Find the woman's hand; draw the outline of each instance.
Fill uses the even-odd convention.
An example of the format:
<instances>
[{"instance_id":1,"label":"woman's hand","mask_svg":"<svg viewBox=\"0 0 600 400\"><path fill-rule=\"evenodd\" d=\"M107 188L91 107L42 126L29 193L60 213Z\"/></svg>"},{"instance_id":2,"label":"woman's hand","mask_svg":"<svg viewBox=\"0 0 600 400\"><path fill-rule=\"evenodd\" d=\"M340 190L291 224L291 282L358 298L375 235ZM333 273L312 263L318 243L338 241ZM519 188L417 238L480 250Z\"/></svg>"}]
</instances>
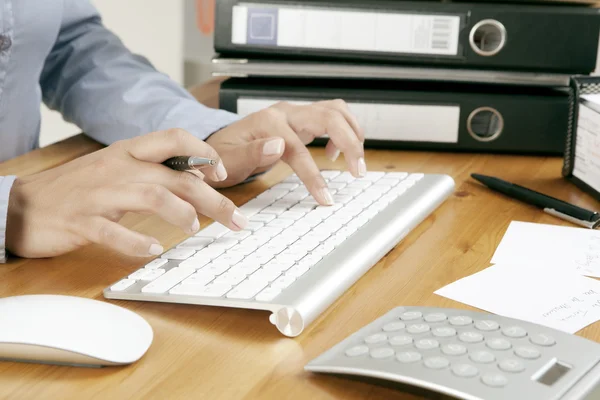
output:
<instances>
[{"instance_id":1,"label":"woman's hand","mask_svg":"<svg viewBox=\"0 0 600 400\"><path fill-rule=\"evenodd\" d=\"M163 249L158 240L126 228L117 223L127 211L154 214L192 234L200 229L198 214L203 214L234 230L240 230L247 224L247 220L230 200L220 194L202 180L207 177L213 182L221 182L227 178L227 173L217 153L211 146L182 130L175 129L153 133L116 143L106 148L45 172L16 179L10 195L7 223L7 249L15 255L31 258L55 256L91 243L97 243L128 255L143 257L162 254ZM180 155L202 156L218 160L217 164L198 173L176 172L160 164L169 158Z\"/></svg>"},{"instance_id":2,"label":"woman's hand","mask_svg":"<svg viewBox=\"0 0 600 400\"><path fill-rule=\"evenodd\" d=\"M221 156L228 173L228 178L222 181L207 180L213 187L222 187L231 186L242 182L251 175L267 170L280 159L287 163L296 173L316 200L325 205L332 204L333 199L319 170L306 147L311 142L317 137L327 135L330 139L326 147L326 155L334 161L339 156L340 152L344 153L349 171L356 177L362 176L367 172L364 157L364 135L355 117L350 112L345 102L341 100L329 100L306 105L294 105L282 102L250 115L210 136L207 141Z\"/></svg>"}]
</instances>

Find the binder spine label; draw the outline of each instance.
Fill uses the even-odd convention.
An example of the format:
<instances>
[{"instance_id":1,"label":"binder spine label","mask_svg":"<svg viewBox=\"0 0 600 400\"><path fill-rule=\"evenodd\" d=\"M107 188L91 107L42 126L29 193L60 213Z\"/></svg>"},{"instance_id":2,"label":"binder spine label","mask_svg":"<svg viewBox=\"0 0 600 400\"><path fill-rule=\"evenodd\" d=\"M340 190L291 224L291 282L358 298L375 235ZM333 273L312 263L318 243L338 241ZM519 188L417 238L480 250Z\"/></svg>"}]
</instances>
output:
<instances>
[{"instance_id":1,"label":"binder spine label","mask_svg":"<svg viewBox=\"0 0 600 400\"><path fill-rule=\"evenodd\" d=\"M580 104L577 137L575 145L575 154L573 176L574 176L590 186L595 190L600 192L600 112L588 107L584 104Z\"/></svg>"},{"instance_id":2,"label":"binder spine label","mask_svg":"<svg viewBox=\"0 0 600 400\"><path fill-rule=\"evenodd\" d=\"M428 105L406 104L387 104L348 102L349 109L356 117L363 128L367 139L406 142L457 143L459 134L460 118L460 107L456 105ZM237 113L243 117L272 105L284 99L273 99L241 97L237 99ZM285 100L292 104L303 105L311 103L311 101Z\"/></svg>"},{"instance_id":3,"label":"binder spine label","mask_svg":"<svg viewBox=\"0 0 600 400\"><path fill-rule=\"evenodd\" d=\"M461 15L404 13L340 10L325 8L247 4L241 3L233 7L232 16L232 43L238 45L257 45L279 47L321 49L368 52L403 53L407 54L459 56L459 36L461 21Z\"/></svg>"}]
</instances>

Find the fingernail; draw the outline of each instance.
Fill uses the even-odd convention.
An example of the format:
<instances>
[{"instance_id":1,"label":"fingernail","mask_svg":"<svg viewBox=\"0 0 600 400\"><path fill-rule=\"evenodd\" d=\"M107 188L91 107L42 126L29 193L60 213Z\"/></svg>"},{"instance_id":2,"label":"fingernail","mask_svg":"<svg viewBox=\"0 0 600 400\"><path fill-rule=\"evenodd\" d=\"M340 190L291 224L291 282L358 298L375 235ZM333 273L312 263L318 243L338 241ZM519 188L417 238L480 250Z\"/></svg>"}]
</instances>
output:
<instances>
[{"instance_id":1,"label":"fingernail","mask_svg":"<svg viewBox=\"0 0 600 400\"><path fill-rule=\"evenodd\" d=\"M366 175L367 169L366 164L364 158L360 157L358 161L358 174L360 177L364 177Z\"/></svg>"},{"instance_id":2,"label":"fingernail","mask_svg":"<svg viewBox=\"0 0 600 400\"><path fill-rule=\"evenodd\" d=\"M220 160L217 166L216 171L217 178L221 181L225 180L227 177L228 176L225 168L222 162Z\"/></svg>"},{"instance_id":3,"label":"fingernail","mask_svg":"<svg viewBox=\"0 0 600 400\"><path fill-rule=\"evenodd\" d=\"M334 153L330 159L332 160L330 161L336 161L340 154L340 150L338 149L336 149L335 153Z\"/></svg>"},{"instance_id":4,"label":"fingernail","mask_svg":"<svg viewBox=\"0 0 600 400\"><path fill-rule=\"evenodd\" d=\"M241 229L243 229L247 226L248 222L248 220L237 208L233 213L232 217L232 221L235 225Z\"/></svg>"},{"instance_id":5,"label":"fingernail","mask_svg":"<svg viewBox=\"0 0 600 400\"><path fill-rule=\"evenodd\" d=\"M266 155L272 155L279 154L283 151L284 141L282 138L276 138L278 139L271 140L266 143L263 147L263 154Z\"/></svg>"},{"instance_id":6,"label":"fingernail","mask_svg":"<svg viewBox=\"0 0 600 400\"><path fill-rule=\"evenodd\" d=\"M328 189L327 188L323 188L321 191L321 195L327 205L332 205L334 204L334 200L332 195Z\"/></svg>"},{"instance_id":7,"label":"fingernail","mask_svg":"<svg viewBox=\"0 0 600 400\"><path fill-rule=\"evenodd\" d=\"M162 246L158 244L152 244L149 249L149 254L152 255L158 255L162 254L164 250Z\"/></svg>"},{"instance_id":8,"label":"fingernail","mask_svg":"<svg viewBox=\"0 0 600 400\"><path fill-rule=\"evenodd\" d=\"M191 228L191 233L195 233L199 230L200 226L199 220L200 219L196 218Z\"/></svg>"}]
</instances>

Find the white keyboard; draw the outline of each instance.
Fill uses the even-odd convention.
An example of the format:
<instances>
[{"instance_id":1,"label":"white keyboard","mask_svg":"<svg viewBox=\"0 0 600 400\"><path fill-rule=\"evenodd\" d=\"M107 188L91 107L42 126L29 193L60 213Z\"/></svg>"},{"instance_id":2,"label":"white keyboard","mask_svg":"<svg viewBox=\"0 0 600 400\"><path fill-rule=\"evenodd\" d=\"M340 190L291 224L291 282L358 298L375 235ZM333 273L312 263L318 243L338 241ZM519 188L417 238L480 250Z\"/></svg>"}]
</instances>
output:
<instances>
[{"instance_id":1,"label":"white keyboard","mask_svg":"<svg viewBox=\"0 0 600 400\"><path fill-rule=\"evenodd\" d=\"M286 336L296 336L443 202L454 191L454 180L447 175L370 172L363 178L357 179L347 172L329 170L322 172L334 197L335 206L319 206L295 174L240 207L251 223L242 231L235 232L215 222L133 273L104 290L105 298L246 308L272 311L271 322Z\"/></svg>"}]
</instances>

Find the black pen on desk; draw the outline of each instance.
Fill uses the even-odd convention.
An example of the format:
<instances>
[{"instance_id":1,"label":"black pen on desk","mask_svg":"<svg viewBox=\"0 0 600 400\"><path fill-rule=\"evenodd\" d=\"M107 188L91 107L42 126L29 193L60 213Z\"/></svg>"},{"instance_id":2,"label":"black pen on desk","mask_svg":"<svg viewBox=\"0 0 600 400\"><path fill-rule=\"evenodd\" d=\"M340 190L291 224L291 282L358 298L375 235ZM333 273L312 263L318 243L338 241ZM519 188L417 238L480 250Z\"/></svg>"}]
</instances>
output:
<instances>
[{"instance_id":1,"label":"black pen on desk","mask_svg":"<svg viewBox=\"0 0 600 400\"><path fill-rule=\"evenodd\" d=\"M179 171L184 171L199 170L204 167L208 166L212 166L216 165L216 161L212 159L202 157L190 156L178 156L169 159L163 162L162 164L174 170Z\"/></svg>"},{"instance_id":2,"label":"black pen on desk","mask_svg":"<svg viewBox=\"0 0 600 400\"><path fill-rule=\"evenodd\" d=\"M477 174L471 174L471 176L491 189L499 192L511 197L533 205L543 209L546 213L570 222L592 229L597 228L600 224L600 215L596 212L585 209L532 190L519 185L510 183L498 178Z\"/></svg>"}]
</instances>

